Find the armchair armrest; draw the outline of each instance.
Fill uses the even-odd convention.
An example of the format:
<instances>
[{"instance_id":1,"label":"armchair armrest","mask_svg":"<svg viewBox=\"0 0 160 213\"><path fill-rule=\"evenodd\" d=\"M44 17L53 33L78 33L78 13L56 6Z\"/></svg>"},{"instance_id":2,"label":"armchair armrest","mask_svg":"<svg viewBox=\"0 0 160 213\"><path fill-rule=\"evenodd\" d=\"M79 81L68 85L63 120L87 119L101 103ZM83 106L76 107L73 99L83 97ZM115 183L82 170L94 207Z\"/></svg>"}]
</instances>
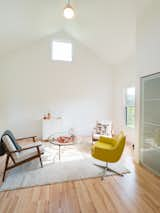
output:
<instances>
[{"instance_id":1,"label":"armchair armrest","mask_svg":"<svg viewBox=\"0 0 160 213\"><path fill-rule=\"evenodd\" d=\"M35 143L34 141L33 143L27 144L22 146L22 150L24 148L31 148L29 147L33 148L37 146L39 146L43 144L41 142L37 142Z\"/></svg>"},{"instance_id":2,"label":"armchair armrest","mask_svg":"<svg viewBox=\"0 0 160 213\"><path fill-rule=\"evenodd\" d=\"M36 148L38 149L42 144L41 143L37 143L35 144L29 144L32 146L27 146L23 147L19 150L13 151L9 153L11 154L16 153L26 150Z\"/></svg>"},{"instance_id":3,"label":"armchair armrest","mask_svg":"<svg viewBox=\"0 0 160 213\"><path fill-rule=\"evenodd\" d=\"M113 138L101 136L100 137L99 141L101 142L110 144L115 145L117 144L117 141Z\"/></svg>"},{"instance_id":4,"label":"armchair armrest","mask_svg":"<svg viewBox=\"0 0 160 213\"><path fill-rule=\"evenodd\" d=\"M31 137L27 137L15 139L18 141L28 139L33 139L34 142L36 142L36 140L37 136L29 136Z\"/></svg>"}]
</instances>

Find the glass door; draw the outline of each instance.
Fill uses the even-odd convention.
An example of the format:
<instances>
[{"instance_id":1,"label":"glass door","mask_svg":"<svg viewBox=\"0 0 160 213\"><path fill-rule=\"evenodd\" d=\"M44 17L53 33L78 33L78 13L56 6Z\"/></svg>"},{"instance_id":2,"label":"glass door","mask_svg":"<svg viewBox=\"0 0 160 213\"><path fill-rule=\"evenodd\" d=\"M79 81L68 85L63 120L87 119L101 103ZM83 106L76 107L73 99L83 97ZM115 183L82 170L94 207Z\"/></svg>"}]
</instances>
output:
<instances>
[{"instance_id":1,"label":"glass door","mask_svg":"<svg viewBox=\"0 0 160 213\"><path fill-rule=\"evenodd\" d=\"M140 162L146 167L154 173L160 176L160 73L144 77L141 80L141 129L140 148Z\"/></svg>"}]
</instances>

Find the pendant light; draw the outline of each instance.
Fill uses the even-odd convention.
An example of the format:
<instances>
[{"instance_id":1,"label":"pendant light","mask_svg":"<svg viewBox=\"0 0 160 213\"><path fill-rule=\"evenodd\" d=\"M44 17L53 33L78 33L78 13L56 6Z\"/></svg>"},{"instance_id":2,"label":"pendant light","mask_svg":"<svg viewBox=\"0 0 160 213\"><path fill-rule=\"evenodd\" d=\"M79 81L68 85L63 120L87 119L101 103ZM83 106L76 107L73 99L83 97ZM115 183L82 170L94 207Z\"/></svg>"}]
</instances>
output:
<instances>
[{"instance_id":1,"label":"pendant light","mask_svg":"<svg viewBox=\"0 0 160 213\"><path fill-rule=\"evenodd\" d=\"M72 19L74 16L74 11L70 3L70 0L67 0L66 5L64 9L63 14L66 19Z\"/></svg>"}]
</instances>

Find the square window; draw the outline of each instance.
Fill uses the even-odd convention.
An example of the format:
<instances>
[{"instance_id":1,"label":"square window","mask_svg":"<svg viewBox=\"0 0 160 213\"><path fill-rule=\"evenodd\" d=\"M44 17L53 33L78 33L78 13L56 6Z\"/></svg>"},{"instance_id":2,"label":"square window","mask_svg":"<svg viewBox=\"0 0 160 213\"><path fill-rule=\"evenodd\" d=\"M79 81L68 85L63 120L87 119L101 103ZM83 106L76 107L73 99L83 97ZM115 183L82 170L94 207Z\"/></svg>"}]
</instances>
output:
<instances>
[{"instance_id":1,"label":"square window","mask_svg":"<svg viewBox=\"0 0 160 213\"><path fill-rule=\"evenodd\" d=\"M66 61L71 62L72 60L72 43L66 42L57 42L53 41L52 44L52 60Z\"/></svg>"}]
</instances>

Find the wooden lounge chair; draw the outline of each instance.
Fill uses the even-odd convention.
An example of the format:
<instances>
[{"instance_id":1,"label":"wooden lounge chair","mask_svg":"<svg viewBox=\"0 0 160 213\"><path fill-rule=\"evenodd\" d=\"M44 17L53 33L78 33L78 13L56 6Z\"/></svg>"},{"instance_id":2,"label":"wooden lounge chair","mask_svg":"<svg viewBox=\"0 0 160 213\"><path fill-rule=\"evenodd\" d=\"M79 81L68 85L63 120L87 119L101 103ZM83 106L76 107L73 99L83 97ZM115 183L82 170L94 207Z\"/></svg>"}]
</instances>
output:
<instances>
[{"instance_id":1,"label":"wooden lounge chair","mask_svg":"<svg viewBox=\"0 0 160 213\"><path fill-rule=\"evenodd\" d=\"M35 142L21 147L17 142L17 141L14 136L10 130L8 130L4 132L1 138L0 146L1 152L0 154L6 154L6 158L5 167L3 175L3 180L4 182L6 171L8 170L18 166L22 164L30 161L34 159L39 158L41 166L42 168L43 166L41 156L43 154L43 150L41 142L36 142L36 136L29 137L25 138L18 139L18 140L22 140L30 138L34 140L32 141ZM10 158L12 160L12 164L10 166L9 163Z\"/></svg>"}]
</instances>

